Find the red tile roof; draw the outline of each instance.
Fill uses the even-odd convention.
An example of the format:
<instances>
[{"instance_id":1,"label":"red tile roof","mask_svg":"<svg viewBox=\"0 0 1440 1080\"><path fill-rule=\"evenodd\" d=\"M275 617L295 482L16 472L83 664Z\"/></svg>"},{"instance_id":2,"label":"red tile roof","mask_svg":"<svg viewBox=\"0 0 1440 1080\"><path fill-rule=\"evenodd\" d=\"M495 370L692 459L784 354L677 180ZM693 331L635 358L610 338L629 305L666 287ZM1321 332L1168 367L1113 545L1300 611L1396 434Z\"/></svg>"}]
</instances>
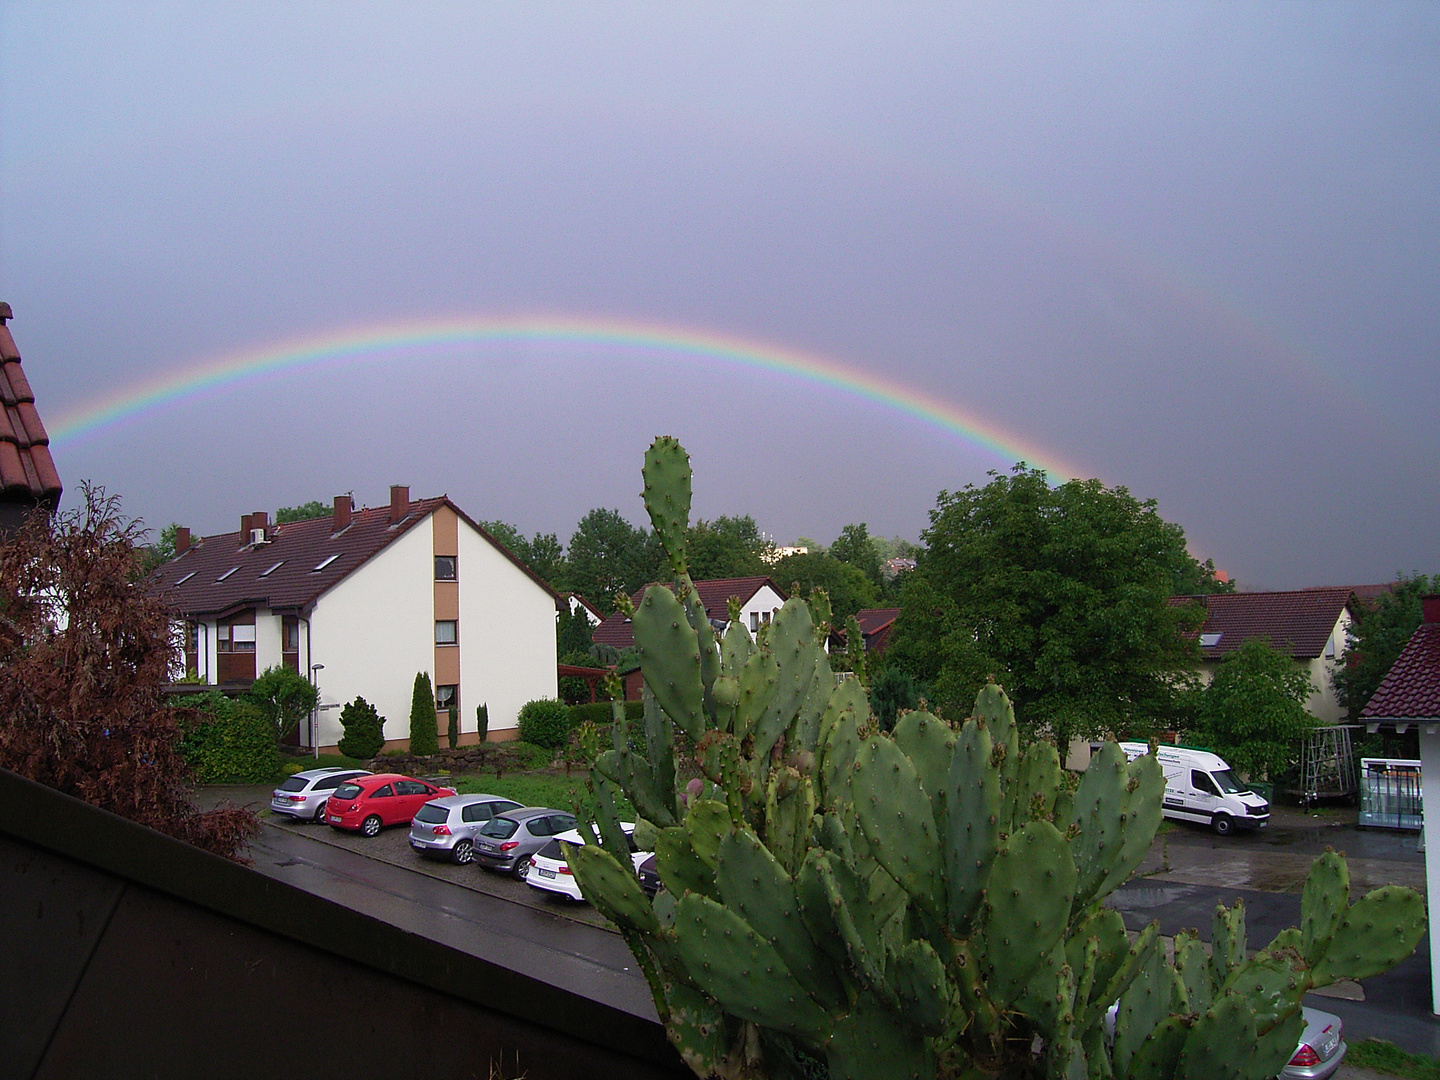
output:
<instances>
[{"instance_id":1,"label":"red tile roof","mask_svg":"<svg viewBox=\"0 0 1440 1080\"><path fill-rule=\"evenodd\" d=\"M1423 623L1414 633L1362 712L1362 719L1369 721L1399 721L1440 720L1440 623Z\"/></svg>"},{"instance_id":2,"label":"red tile roof","mask_svg":"<svg viewBox=\"0 0 1440 1080\"><path fill-rule=\"evenodd\" d=\"M708 580L695 582L696 591L710 619L723 623L728 621L728 601L731 596L738 597L742 605L749 601L763 586L768 585L784 599L786 593L768 576ZM634 645L634 637L630 619L617 611L596 626L592 634L592 641L623 650ZM632 602L638 606L648 585L633 593Z\"/></svg>"},{"instance_id":3,"label":"red tile roof","mask_svg":"<svg viewBox=\"0 0 1440 1080\"><path fill-rule=\"evenodd\" d=\"M147 587L161 594L176 611L193 616L214 616L261 605L274 610L306 610L329 589L442 506L449 506L554 598L555 594L540 578L443 496L409 501L407 515L392 527L389 505L353 511L350 524L335 534L333 516L269 526L266 531L267 542L251 546L248 535L235 532L204 538L153 572Z\"/></svg>"},{"instance_id":4,"label":"red tile roof","mask_svg":"<svg viewBox=\"0 0 1440 1080\"><path fill-rule=\"evenodd\" d=\"M1244 641L1263 636L1278 650L1287 651L1296 660L1310 660L1321 656L1340 616L1350 601L1353 590L1349 586L1309 589L1291 592L1261 592L1172 597L1170 603L1174 605L1196 602L1207 607L1206 620L1197 633L1205 640L1205 635L1220 634L1218 641L1200 650L1206 659L1217 659L1237 650Z\"/></svg>"},{"instance_id":5,"label":"red tile roof","mask_svg":"<svg viewBox=\"0 0 1440 1080\"><path fill-rule=\"evenodd\" d=\"M0 499L8 503L39 504L53 510L62 494L62 485L48 447L48 436L36 410L34 394L22 369L20 355L6 322L11 316L9 306L0 303Z\"/></svg>"}]
</instances>

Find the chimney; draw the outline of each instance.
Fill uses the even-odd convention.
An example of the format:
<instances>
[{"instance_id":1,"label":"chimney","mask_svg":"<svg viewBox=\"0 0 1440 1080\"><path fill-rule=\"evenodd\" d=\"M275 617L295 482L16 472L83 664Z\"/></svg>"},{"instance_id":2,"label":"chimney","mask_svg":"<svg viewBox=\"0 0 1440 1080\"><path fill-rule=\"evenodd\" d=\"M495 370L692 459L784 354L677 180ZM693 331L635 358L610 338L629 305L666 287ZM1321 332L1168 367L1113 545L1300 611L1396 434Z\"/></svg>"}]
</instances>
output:
<instances>
[{"instance_id":1,"label":"chimney","mask_svg":"<svg viewBox=\"0 0 1440 1080\"><path fill-rule=\"evenodd\" d=\"M409 502L408 486L392 485L390 489L390 500L389 523L393 525L399 522L407 515Z\"/></svg>"},{"instance_id":2,"label":"chimney","mask_svg":"<svg viewBox=\"0 0 1440 1080\"><path fill-rule=\"evenodd\" d=\"M1440 595L1433 594L1422 597L1422 622L1427 623L1440 623Z\"/></svg>"},{"instance_id":3,"label":"chimney","mask_svg":"<svg viewBox=\"0 0 1440 1080\"><path fill-rule=\"evenodd\" d=\"M190 529L186 527L177 527L174 539L174 548L176 556L182 555L189 549L191 540Z\"/></svg>"},{"instance_id":4,"label":"chimney","mask_svg":"<svg viewBox=\"0 0 1440 1080\"><path fill-rule=\"evenodd\" d=\"M332 532L338 533L350 525L353 506L352 499L349 494L334 496Z\"/></svg>"},{"instance_id":5,"label":"chimney","mask_svg":"<svg viewBox=\"0 0 1440 1080\"><path fill-rule=\"evenodd\" d=\"M268 530L268 513L265 511L257 511L251 515L251 529Z\"/></svg>"},{"instance_id":6,"label":"chimney","mask_svg":"<svg viewBox=\"0 0 1440 1080\"><path fill-rule=\"evenodd\" d=\"M249 543L249 536L252 525L252 514L242 514L240 520L240 538L242 546Z\"/></svg>"}]
</instances>

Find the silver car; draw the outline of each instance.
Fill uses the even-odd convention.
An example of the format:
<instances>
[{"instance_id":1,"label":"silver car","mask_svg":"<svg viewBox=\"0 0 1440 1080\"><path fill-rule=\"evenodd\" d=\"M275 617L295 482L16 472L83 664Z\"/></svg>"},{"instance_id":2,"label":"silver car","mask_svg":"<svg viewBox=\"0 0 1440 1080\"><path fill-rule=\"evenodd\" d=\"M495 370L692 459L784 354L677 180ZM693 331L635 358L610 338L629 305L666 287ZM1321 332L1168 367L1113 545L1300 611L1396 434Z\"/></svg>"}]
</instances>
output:
<instances>
[{"instance_id":1,"label":"silver car","mask_svg":"<svg viewBox=\"0 0 1440 1080\"><path fill-rule=\"evenodd\" d=\"M448 857L458 864L468 864L474 859L474 842L481 828L497 814L520 808L520 803L490 794L461 794L434 799L421 807L412 820L409 841L413 849L423 854Z\"/></svg>"},{"instance_id":2,"label":"silver car","mask_svg":"<svg viewBox=\"0 0 1440 1080\"><path fill-rule=\"evenodd\" d=\"M476 838L475 857L482 867L512 874L523 878L531 856L554 836L575 828L577 823L573 814L552 808L530 807L510 811L497 815L481 828Z\"/></svg>"},{"instance_id":3,"label":"silver car","mask_svg":"<svg viewBox=\"0 0 1440 1080\"><path fill-rule=\"evenodd\" d=\"M326 802L341 783L358 776L371 775L367 770L348 768L331 767L299 772L283 781L273 792L270 808L273 813L290 816L302 821L323 822L323 813Z\"/></svg>"},{"instance_id":4,"label":"silver car","mask_svg":"<svg viewBox=\"0 0 1440 1080\"><path fill-rule=\"evenodd\" d=\"M1295 1054L1279 1075L1281 1080L1326 1080L1337 1071L1347 1052L1347 1045L1343 1040L1343 1026L1340 1016L1303 1006L1302 1010L1305 1026Z\"/></svg>"}]
</instances>

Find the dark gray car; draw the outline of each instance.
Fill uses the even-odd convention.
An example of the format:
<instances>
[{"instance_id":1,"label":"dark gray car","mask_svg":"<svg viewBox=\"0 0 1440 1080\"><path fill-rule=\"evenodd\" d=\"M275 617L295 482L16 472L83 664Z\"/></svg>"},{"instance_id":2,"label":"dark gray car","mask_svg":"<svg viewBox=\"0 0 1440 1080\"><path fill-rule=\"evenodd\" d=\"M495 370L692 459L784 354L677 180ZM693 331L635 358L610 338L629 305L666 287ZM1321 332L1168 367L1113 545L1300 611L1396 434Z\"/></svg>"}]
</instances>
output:
<instances>
[{"instance_id":1,"label":"dark gray car","mask_svg":"<svg viewBox=\"0 0 1440 1080\"><path fill-rule=\"evenodd\" d=\"M498 814L520 808L520 803L490 794L461 794L434 799L420 808L411 822L409 841L413 849L423 854L448 857L460 865L473 861L475 839L482 827Z\"/></svg>"},{"instance_id":2,"label":"dark gray car","mask_svg":"<svg viewBox=\"0 0 1440 1080\"><path fill-rule=\"evenodd\" d=\"M475 860L483 867L523 877L531 855L555 835L575 828L577 823L573 814L552 808L530 807L505 812L494 817L480 829L475 839Z\"/></svg>"}]
</instances>

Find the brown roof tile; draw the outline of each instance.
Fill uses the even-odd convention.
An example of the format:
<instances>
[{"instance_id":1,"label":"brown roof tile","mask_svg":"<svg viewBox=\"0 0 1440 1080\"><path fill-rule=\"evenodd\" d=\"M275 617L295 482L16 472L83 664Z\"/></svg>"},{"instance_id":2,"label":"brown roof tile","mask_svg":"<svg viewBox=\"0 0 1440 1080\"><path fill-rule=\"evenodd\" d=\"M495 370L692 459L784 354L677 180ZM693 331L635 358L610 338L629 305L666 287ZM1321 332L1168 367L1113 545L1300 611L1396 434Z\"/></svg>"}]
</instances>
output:
<instances>
[{"instance_id":1,"label":"brown roof tile","mask_svg":"<svg viewBox=\"0 0 1440 1080\"><path fill-rule=\"evenodd\" d=\"M1352 590L1349 586L1317 588L1290 592L1237 593L1171 597L1170 604L1201 603L1206 609L1206 620L1196 633L1200 636L1220 634L1218 641L1200 649L1205 659L1217 659L1236 651L1244 641L1259 637L1267 638L1274 648L1288 652L1296 660L1308 660L1321 656L1339 618L1351 599Z\"/></svg>"},{"instance_id":2,"label":"brown roof tile","mask_svg":"<svg viewBox=\"0 0 1440 1080\"><path fill-rule=\"evenodd\" d=\"M1440 623L1424 623L1416 630L1362 712L1362 719L1369 721L1411 721L1440 719Z\"/></svg>"},{"instance_id":3,"label":"brown roof tile","mask_svg":"<svg viewBox=\"0 0 1440 1080\"><path fill-rule=\"evenodd\" d=\"M410 501L405 518L391 526L389 505L354 511L349 526L334 534L332 516L268 527L266 544L249 545L249 537L237 531L192 541L191 548L158 568L148 581L150 591L160 593L175 610L192 616L213 616L248 607L265 605L273 610L307 610L318 597L440 507L447 505L554 598L553 590L444 496Z\"/></svg>"},{"instance_id":4,"label":"brown roof tile","mask_svg":"<svg viewBox=\"0 0 1440 1080\"><path fill-rule=\"evenodd\" d=\"M0 407L0 492L0 502L41 504L53 509L58 502L63 489L48 446L48 435L36 409L33 391L22 369L20 355L6 322L11 317L8 305L0 305Z\"/></svg>"}]
</instances>

